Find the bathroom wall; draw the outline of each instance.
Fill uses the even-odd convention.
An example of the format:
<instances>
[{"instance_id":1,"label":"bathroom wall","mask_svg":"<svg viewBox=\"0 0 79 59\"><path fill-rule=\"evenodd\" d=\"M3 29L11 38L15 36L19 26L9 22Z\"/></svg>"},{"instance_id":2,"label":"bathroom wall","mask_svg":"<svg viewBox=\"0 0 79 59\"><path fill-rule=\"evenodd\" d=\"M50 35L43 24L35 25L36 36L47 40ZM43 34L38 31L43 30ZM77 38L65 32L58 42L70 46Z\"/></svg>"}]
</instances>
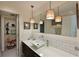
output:
<instances>
[{"instance_id":1,"label":"bathroom wall","mask_svg":"<svg viewBox=\"0 0 79 59\"><path fill-rule=\"evenodd\" d=\"M62 25L62 35L72 37L76 37L77 35L76 36L77 32L77 24L76 19L76 15L72 15L68 16L63 16Z\"/></svg>"},{"instance_id":2,"label":"bathroom wall","mask_svg":"<svg viewBox=\"0 0 79 59\"><path fill-rule=\"evenodd\" d=\"M75 48L77 45L78 47L79 48L78 44L79 46L79 43L76 38L68 37L55 35L47 35L47 37L49 40L49 45L53 46L54 47L62 50L72 54L75 55L77 55L77 50L76 52Z\"/></svg>"},{"instance_id":3,"label":"bathroom wall","mask_svg":"<svg viewBox=\"0 0 79 59\"><path fill-rule=\"evenodd\" d=\"M16 3L12 2L13 3L8 2L0 2L0 10L10 12L15 14L19 14L19 40L20 42L19 46L20 48L21 46L20 47L21 43L21 40L26 40L26 38L28 38L31 33L32 29L32 26L30 30L26 30L28 29L24 30L24 26L23 23L25 22L29 22L29 17L27 16L30 16L29 13L27 13L25 12L30 10L26 10L27 7L26 6L22 4L18 4L18 2L14 2ZM2 51L4 51L4 42L3 41L4 37L2 37ZM39 32L38 29L39 31L39 27L37 30L33 30L33 32ZM19 50L20 53L20 50L21 48ZM39 25L38 24L38 26L39 26ZM19 54L19 55L20 55L21 54ZM26 8L25 8L25 7L26 7Z\"/></svg>"},{"instance_id":4,"label":"bathroom wall","mask_svg":"<svg viewBox=\"0 0 79 59\"><path fill-rule=\"evenodd\" d=\"M17 3L16 4L11 4L11 3L2 3L2 2L0 3L0 10L8 11L8 12L15 13L15 14L17 13L17 14L19 14L19 39L20 41L23 40L23 39L26 40L28 36L29 37L29 34L31 34L31 30L25 30L23 29L23 22L26 22L26 21L29 22L29 17L27 17L27 14L29 16L28 13L25 12L27 11L25 8L26 6L23 7L23 6L21 6L22 5ZM58 39L61 41L63 40L66 41L66 39L71 41L67 41L72 43L73 40L75 40L75 38L70 39L70 38L65 38L65 37L57 36L57 35L49 35L48 39L50 37L51 38L50 41L51 41L50 45L53 45L53 44L51 44L53 42L55 43L57 41L58 42ZM77 36L77 39L79 39L79 29L77 33L78 36ZM63 45L63 43L62 44L59 42L60 43L60 46L59 47ZM38 30L34 30L35 32L38 32ZM57 39L55 42L53 40ZM18 4L17 6L16 4ZM59 38L57 39L57 37ZM58 3L57 3L58 4ZM56 4L55 4L56 5ZM46 35L46 34L45 34ZM37 36L37 35L36 35ZM51 37L50 36L51 36ZM55 39L54 39L55 38ZM52 40L52 41L51 40ZM56 43L57 44L57 43ZM71 45L71 44L70 44ZM69 48L70 48L70 47Z\"/></svg>"},{"instance_id":5,"label":"bathroom wall","mask_svg":"<svg viewBox=\"0 0 79 59\"><path fill-rule=\"evenodd\" d=\"M74 48L77 47L79 48L79 39L78 41L76 36L76 38L63 36L56 35L50 34L36 33L35 33L34 37L35 35L36 37L36 38L40 36L40 35L44 35L44 40L49 40L49 46L56 47L54 48L60 49L67 52L77 56L79 56L79 51ZM37 35L38 36L36 36L36 35Z\"/></svg>"},{"instance_id":6,"label":"bathroom wall","mask_svg":"<svg viewBox=\"0 0 79 59\"><path fill-rule=\"evenodd\" d=\"M77 29L77 39L79 43L79 29ZM77 52L78 54L79 57L79 51ZM78 46L79 46L79 45L78 44Z\"/></svg>"}]
</instances>

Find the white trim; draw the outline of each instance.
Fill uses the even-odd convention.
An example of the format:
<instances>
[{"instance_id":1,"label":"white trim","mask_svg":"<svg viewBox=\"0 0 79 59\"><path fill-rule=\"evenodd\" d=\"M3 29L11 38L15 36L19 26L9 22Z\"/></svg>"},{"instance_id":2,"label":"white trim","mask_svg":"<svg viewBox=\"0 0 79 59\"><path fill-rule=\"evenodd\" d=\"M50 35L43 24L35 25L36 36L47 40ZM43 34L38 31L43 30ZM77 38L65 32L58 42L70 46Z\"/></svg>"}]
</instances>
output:
<instances>
[{"instance_id":1,"label":"white trim","mask_svg":"<svg viewBox=\"0 0 79 59\"><path fill-rule=\"evenodd\" d=\"M20 50L19 46L20 47L19 45L20 41L19 35L20 35L19 31L20 33L19 28L19 15L17 15L17 21L16 19L17 24L16 22L17 25L16 30L17 34L16 32L17 38L16 36L17 40L17 55L20 56L19 54Z\"/></svg>"},{"instance_id":2,"label":"white trim","mask_svg":"<svg viewBox=\"0 0 79 59\"><path fill-rule=\"evenodd\" d=\"M5 46L3 45L5 45L4 38L4 29L3 31L4 27L4 24L3 26L4 22L4 17L5 16L1 15L1 43L2 41L1 46L1 51L3 52L5 50Z\"/></svg>"},{"instance_id":3,"label":"white trim","mask_svg":"<svg viewBox=\"0 0 79 59\"><path fill-rule=\"evenodd\" d=\"M19 48L19 13L10 11L0 9L0 11L2 11L10 13L17 15L16 24L17 28L16 26L16 30L17 34L16 32L17 38L16 36L17 44L17 48L16 53L17 51L17 56L19 56L19 50L18 52ZM4 30L4 25L3 26L2 24L4 24L4 19L5 18L1 16L2 20L1 18L1 28L2 28L1 31L1 36L2 34L1 38L2 44L1 43L2 47L2 53L5 49L5 45L4 40L4 32L3 28Z\"/></svg>"},{"instance_id":4,"label":"white trim","mask_svg":"<svg viewBox=\"0 0 79 59\"><path fill-rule=\"evenodd\" d=\"M20 14L18 12L8 9L2 9L1 7L0 11L2 11L14 14Z\"/></svg>"}]
</instances>

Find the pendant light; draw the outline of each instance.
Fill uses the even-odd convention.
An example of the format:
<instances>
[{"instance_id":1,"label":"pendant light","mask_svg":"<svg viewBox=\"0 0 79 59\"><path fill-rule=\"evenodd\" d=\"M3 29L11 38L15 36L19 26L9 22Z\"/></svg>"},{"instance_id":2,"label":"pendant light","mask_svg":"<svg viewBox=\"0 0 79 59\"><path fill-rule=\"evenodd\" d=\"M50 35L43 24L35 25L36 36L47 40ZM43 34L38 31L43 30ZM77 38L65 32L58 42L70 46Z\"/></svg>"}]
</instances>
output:
<instances>
[{"instance_id":1,"label":"pendant light","mask_svg":"<svg viewBox=\"0 0 79 59\"><path fill-rule=\"evenodd\" d=\"M56 16L55 22L61 22L62 18L63 17L59 16L59 6L58 9L58 16Z\"/></svg>"},{"instance_id":2,"label":"pendant light","mask_svg":"<svg viewBox=\"0 0 79 59\"><path fill-rule=\"evenodd\" d=\"M39 24L43 24L42 15L41 13L40 15L40 20Z\"/></svg>"},{"instance_id":3,"label":"pendant light","mask_svg":"<svg viewBox=\"0 0 79 59\"><path fill-rule=\"evenodd\" d=\"M41 18L39 24L43 24L43 20L42 22Z\"/></svg>"},{"instance_id":4,"label":"pendant light","mask_svg":"<svg viewBox=\"0 0 79 59\"><path fill-rule=\"evenodd\" d=\"M54 20L54 13L53 9L51 9L51 0L49 3L49 8L50 8L47 12L46 17L46 19L50 19Z\"/></svg>"},{"instance_id":5,"label":"pendant light","mask_svg":"<svg viewBox=\"0 0 79 59\"><path fill-rule=\"evenodd\" d=\"M30 23L35 23L33 15L33 10L34 6L32 5L31 4L32 11L32 15L30 19Z\"/></svg>"}]
</instances>

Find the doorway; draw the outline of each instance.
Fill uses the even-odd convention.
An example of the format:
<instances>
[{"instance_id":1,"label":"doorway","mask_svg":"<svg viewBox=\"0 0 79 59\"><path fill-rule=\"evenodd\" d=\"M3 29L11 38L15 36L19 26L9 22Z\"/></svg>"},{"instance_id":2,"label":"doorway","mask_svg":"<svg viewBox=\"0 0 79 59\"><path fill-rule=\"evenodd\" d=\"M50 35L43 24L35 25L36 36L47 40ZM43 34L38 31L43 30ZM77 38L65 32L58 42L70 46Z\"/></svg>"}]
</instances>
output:
<instances>
[{"instance_id":1,"label":"doorway","mask_svg":"<svg viewBox=\"0 0 79 59\"><path fill-rule=\"evenodd\" d=\"M40 26L40 33L44 33L44 20L42 25L41 23Z\"/></svg>"},{"instance_id":2,"label":"doorway","mask_svg":"<svg viewBox=\"0 0 79 59\"><path fill-rule=\"evenodd\" d=\"M18 45L17 45L19 40L18 37L17 32L18 34L18 27L17 23L18 25L17 19L18 21L17 17L18 15L17 14L13 14L8 12L2 11L0 11L1 13L1 35L2 39L1 37L2 42L1 40L2 45L1 43L2 49L1 47L2 51L1 49L2 53L1 52L3 58L4 57L18 57L18 52L17 54L19 47L18 49Z\"/></svg>"}]
</instances>

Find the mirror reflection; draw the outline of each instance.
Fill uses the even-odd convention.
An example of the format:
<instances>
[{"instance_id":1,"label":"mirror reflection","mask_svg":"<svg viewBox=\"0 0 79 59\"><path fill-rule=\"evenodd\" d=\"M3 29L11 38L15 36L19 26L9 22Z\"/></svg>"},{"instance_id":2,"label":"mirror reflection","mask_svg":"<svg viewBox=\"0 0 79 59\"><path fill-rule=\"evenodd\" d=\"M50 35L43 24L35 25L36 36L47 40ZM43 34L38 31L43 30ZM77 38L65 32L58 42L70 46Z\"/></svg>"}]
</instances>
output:
<instances>
[{"instance_id":1,"label":"mirror reflection","mask_svg":"<svg viewBox=\"0 0 79 59\"><path fill-rule=\"evenodd\" d=\"M67 36L72 37L76 37L77 35L77 21L76 8L76 2L66 2L66 3L55 8L54 7L54 12L55 18L53 19L46 19L46 16L42 14L44 16L41 16L41 18L43 22L44 23L40 24L40 32L43 33L53 34ZM51 1L51 3L52 3L52 2Z\"/></svg>"}]
</instances>

